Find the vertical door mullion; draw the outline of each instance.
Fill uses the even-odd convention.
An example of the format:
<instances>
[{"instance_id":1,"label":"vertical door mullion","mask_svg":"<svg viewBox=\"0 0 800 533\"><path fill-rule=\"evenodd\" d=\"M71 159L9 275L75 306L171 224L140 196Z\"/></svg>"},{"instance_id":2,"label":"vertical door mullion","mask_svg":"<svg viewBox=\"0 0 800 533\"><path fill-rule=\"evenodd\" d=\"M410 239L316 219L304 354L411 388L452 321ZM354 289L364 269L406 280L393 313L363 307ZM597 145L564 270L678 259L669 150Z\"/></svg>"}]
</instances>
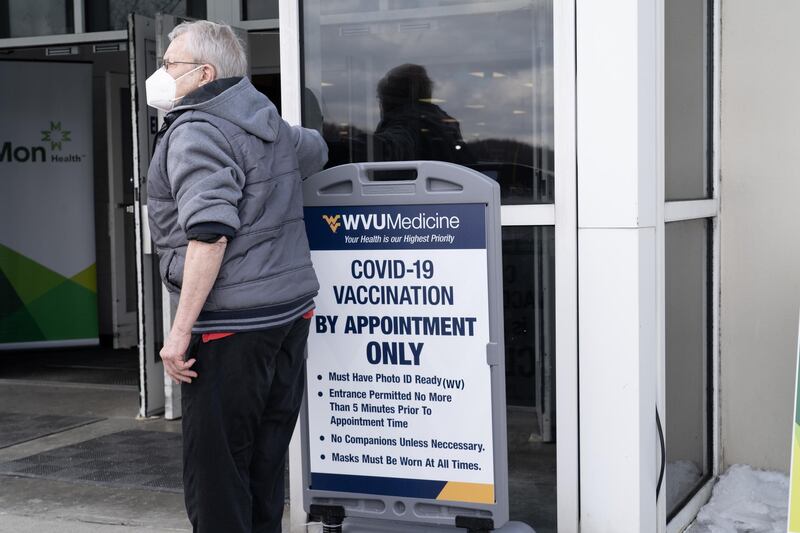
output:
<instances>
[{"instance_id":1,"label":"vertical door mullion","mask_svg":"<svg viewBox=\"0 0 800 533\"><path fill-rule=\"evenodd\" d=\"M279 31L280 45L281 95L282 116L289 124L296 125L301 124L301 85L300 64L300 37L299 0L279 0L280 26ZM302 451L299 424L295 429L288 451L290 492L289 505L290 533L305 533L308 518L303 506L302 465Z\"/></svg>"},{"instance_id":2,"label":"vertical door mullion","mask_svg":"<svg viewBox=\"0 0 800 533\"><path fill-rule=\"evenodd\" d=\"M656 101L657 111L656 156L657 160L656 209L656 333L657 337L656 362L656 408L662 427L661 438L666 439L666 320L666 309L665 224L665 204L666 186L665 182L666 154L665 142L666 136L665 103L666 64L665 47L665 0L656 0L656 40L658 48L656 55ZM666 532L666 487L667 481L665 470L660 492L658 496L656 511L657 520L656 527L657 533ZM659 455L660 467L662 462L666 471L667 458ZM665 445L663 454L667 454ZM662 453L659 447L658 454Z\"/></svg>"},{"instance_id":3,"label":"vertical door mullion","mask_svg":"<svg viewBox=\"0 0 800 533\"><path fill-rule=\"evenodd\" d=\"M557 524L560 533L579 533L579 497L578 358L577 192L576 74L576 0L553 2L554 116L554 162L555 174L554 187L555 211L555 352L557 428L556 432L557 452Z\"/></svg>"},{"instance_id":4,"label":"vertical door mullion","mask_svg":"<svg viewBox=\"0 0 800 533\"><path fill-rule=\"evenodd\" d=\"M712 144L711 148L713 196L716 201L717 212L713 219L712 270L713 275L712 304L712 348L713 416L713 468L712 473L714 477L719 476L722 467L720 413L720 279L721 272L720 263L720 221L719 212L721 201L720 160L719 156L720 136L720 103L719 98L720 92L721 22L721 0L713 0L713 47L712 116Z\"/></svg>"},{"instance_id":5,"label":"vertical door mullion","mask_svg":"<svg viewBox=\"0 0 800 533\"><path fill-rule=\"evenodd\" d=\"M86 32L85 23L85 16L84 18L85 9L84 0L73 0L73 17L74 33L78 34Z\"/></svg>"}]
</instances>

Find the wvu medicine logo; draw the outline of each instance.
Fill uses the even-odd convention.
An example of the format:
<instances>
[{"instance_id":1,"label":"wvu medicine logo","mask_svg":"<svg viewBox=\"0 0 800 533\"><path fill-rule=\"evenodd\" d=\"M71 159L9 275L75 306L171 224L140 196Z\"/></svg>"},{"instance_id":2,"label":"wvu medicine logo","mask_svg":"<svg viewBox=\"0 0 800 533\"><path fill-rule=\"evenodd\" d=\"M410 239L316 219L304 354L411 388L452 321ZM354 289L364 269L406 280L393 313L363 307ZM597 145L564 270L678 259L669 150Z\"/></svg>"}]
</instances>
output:
<instances>
[{"instance_id":1,"label":"wvu medicine logo","mask_svg":"<svg viewBox=\"0 0 800 533\"><path fill-rule=\"evenodd\" d=\"M342 215L338 214L337 215L331 216L326 215L322 215L323 220L327 223L331 231L335 234L341 225L339 221Z\"/></svg>"}]
</instances>

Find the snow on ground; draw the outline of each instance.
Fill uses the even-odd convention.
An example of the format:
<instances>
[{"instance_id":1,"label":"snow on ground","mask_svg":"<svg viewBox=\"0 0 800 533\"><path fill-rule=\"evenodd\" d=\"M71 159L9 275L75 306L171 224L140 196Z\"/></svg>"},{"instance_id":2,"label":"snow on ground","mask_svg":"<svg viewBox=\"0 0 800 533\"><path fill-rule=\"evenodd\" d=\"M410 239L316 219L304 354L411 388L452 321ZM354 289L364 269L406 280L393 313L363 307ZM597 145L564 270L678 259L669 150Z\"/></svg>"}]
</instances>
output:
<instances>
[{"instance_id":1,"label":"snow on ground","mask_svg":"<svg viewBox=\"0 0 800 533\"><path fill-rule=\"evenodd\" d=\"M789 477L782 473L757 470L747 465L734 465L722 476L714 487L711 499L700 511L695 522L687 529L686 533L786 533L789 484Z\"/></svg>"},{"instance_id":2,"label":"snow on ground","mask_svg":"<svg viewBox=\"0 0 800 533\"><path fill-rule=\"evenodd\" d=\"M700 469L697 464L691 461L683 460L667 463L665 483L666 493L666 503L667 513L671 510L693 490L702 476Z\"/></svg>"}]
</instances>

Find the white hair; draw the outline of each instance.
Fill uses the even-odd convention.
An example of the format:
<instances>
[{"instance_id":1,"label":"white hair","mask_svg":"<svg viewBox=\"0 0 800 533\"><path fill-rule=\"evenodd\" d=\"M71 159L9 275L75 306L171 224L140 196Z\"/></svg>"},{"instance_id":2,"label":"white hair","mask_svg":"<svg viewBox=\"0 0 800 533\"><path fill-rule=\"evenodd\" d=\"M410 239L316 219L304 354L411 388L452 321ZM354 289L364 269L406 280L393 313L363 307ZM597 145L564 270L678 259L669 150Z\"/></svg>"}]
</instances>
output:
<instances>
[{"instance_id":1,"label":"white hair","mask_svg":"<svg viewBox=\"0 0 800 533\"><path fill-rule=\"evenodd\" d=\"M175 27L168 35L170 41L182 35L186 34L186 48L188 53L192 55L194 60L212 65L215 69L217 78L238 77L247 76L247 57L244 44L234 32L230 26L203 20L191 22L184 22Z\"/></svg>"}]
</instances>

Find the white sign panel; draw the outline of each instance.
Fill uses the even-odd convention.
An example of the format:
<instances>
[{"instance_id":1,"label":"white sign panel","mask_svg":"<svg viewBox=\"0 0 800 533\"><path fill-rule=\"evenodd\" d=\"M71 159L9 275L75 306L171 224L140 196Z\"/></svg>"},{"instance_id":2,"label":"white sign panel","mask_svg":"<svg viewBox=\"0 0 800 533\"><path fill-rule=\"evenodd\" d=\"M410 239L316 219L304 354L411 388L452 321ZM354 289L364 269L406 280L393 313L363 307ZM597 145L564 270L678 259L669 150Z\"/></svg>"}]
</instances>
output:
<instances>
[{"instance_id":1,"label":"white sign panel","mask_svg":"<svg viewBox=\"0 0 800 533\"><path fill-rule=\"evenodd\" d=\"M485 204L452 204L446 205L330 207L308 207L305 214L313 260L321 287L309 341L308 376L308 421L311 489L481 503L495 503L491 380L486 351L489 335Z\"/></svg>"}]
</instances>

